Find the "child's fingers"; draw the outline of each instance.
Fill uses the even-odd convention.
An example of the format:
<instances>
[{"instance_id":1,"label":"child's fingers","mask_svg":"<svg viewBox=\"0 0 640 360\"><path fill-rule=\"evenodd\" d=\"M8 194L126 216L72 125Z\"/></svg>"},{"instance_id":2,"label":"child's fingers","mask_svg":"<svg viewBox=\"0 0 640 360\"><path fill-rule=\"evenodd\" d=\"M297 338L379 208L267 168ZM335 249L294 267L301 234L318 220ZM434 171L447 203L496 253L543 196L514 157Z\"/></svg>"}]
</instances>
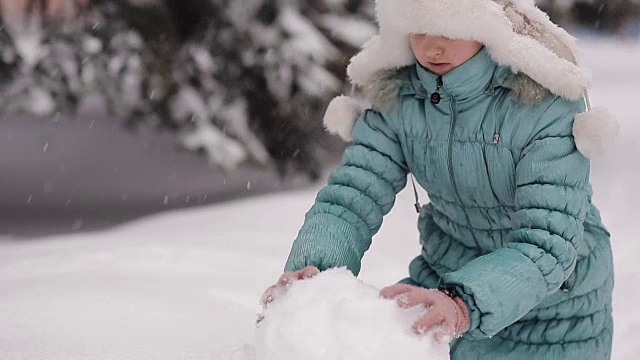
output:
<instances>
[{"instance_id":1,"label":"child's fingers","mask_svg":"<svg viewBox=\"0 0 640 360\"><path fill-rule=\"evenodd\" d=\"M314 266L308 266L298 272L298 280L301 280L310 278L320 273L319 269Z\"/></svg>"},{"instance_id":2,"label":"child's fingers","mask_svg":"<svg viewBox=\"0 0 640 360\"><path fill-rule=\"evenodd\" d=\"M418 334L424 334L429 331L438 328L438 331L442 333L442 337L449 335L453 333L453 326L449 320L444 316L442 312L431 309L426 312L424 316L414 323L413 328L414 332Z\"/></svg>"},{"instance_id":3,"label":"child's fingers","mask_svg":"<svg viewBox=\"0 0 640 360\"><path fill-rule=\"evenodd\" d=\"M445 330L440 327L437 327L432 331L434 339L438 344L442 344L450 342L452 338L452 334L449 333Z\"/></svg>"},{"instance_id":4,"label":"child's fingers","mask_svg":"<svg viewBox=\"0 0 640 360\"><path fill-rule=\"evenodd\" d=\"M279 279L277 283L278 286L284 286L284 287L288 286L294 281L297 279L297 274L293 272L287 272L282 275Z\"/></svg>"},{"instance_id":5,"label":"child's fingers","mask_svg":"<svg viewBox=\"0 0 640 360\"><path fill-rule=\"evenodd\" d=\"M309 266L297 272L287 272L280 276L276 284L269 287L264 293L261 298L261 302L263 306L265 306L274 301L275 298L281 293L290 285L295 281L300 280L311 278L319 273L319 270L315 267Z\"/></svg>"},{"instance_id":6,"label":"child's fingers","mask_svg":"<svg viewBox=\"0 0 640 360\"><path fill-rule=\"evenodd\" d=\"M310 278L318 274L319 270L313 266L308 266L303 269L295 272L288 272L283 274L278 280L277 285L282 286L288 286L292 283L297 280L302 280Z\"/></svg>"},{"instance_id":7,"label":"child's fingers","mask_svg":"<svg viewBox=\"0 0 640 360\"><path fill-rule=\"evenodd\" d=\"M415 306L422 305L428 307L432 306L437 300L434 296L433 292L434 291L420 288L417 288L412 291L406 293L401 296L397 297L397 301L399 305L404 308L410 308Z\"/></svg>"},{"instance_id":8,"label":"child's fingers","mask_svg":"<svg viewBox=\"0 0 640 360\"><path fill-rule=\"evenodd\" d=\"M275 292L277 287L276 285L272 285L264 292L261 298L261 303L264 307L265 306L272 302L275 298Z\"/></svg>"},{"instance_id":9,"label":"child's fingers","mask_svg":"<svg viewBox=\"0 0 640 360\"><path fill-rule=\"evenodd\" d=\"M416 289L416 287L406 284L396 284L391 286L383 288L380 292L381 296L386 299L394 299L400 295L407 293Z\"/></svg>"}]
</instances>

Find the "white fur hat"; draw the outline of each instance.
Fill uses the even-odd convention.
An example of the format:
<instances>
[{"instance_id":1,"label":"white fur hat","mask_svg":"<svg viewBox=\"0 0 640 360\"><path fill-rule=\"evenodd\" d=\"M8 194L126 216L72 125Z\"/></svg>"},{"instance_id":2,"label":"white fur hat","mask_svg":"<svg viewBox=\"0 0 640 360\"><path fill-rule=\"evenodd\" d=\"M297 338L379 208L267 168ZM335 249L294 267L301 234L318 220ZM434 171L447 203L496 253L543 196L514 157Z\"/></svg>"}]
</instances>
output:
<instances>
[{"instance_id":1,"label":"white fur hat","mask_svg":"<svg viewBox=\"0 0 640 360\"><path fill-rule=\"evenodd\" d=\"M347 73L351 83L364 88L379 70L397 69L416 63L410 46L408 34L425 33L459 39L475 40L484 44L493 60L500 65L508 66L514 73L524 73L536 82L556 95L572 100L577 100L586 95L589 79L589 72L577 62L576 55L577 51L574 37L550 21L547 15L535 6L533 0L376 0L376 10L380 32L365 43L361 52L353 57L347 69ZM586 157L604 153L618 130L618 124L607 110L599 109L578 115L574 124L574 134L578 148ZM362 107L357 101L340 96L331 103L325 117L325 125L327 129L348 139L355 119L350 119ZM343 113L338 109L347 109Z\"/></svg>"}]
</instances>

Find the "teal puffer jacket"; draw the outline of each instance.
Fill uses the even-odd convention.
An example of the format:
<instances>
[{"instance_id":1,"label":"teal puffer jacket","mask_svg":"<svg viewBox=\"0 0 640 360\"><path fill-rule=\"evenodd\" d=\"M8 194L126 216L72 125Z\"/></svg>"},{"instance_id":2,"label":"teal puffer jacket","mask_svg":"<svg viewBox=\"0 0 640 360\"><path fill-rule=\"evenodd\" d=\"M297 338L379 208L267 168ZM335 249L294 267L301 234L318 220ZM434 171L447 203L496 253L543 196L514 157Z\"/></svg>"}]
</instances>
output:
<instances>
[{"instance_id":1,"label":"teal puffer jacket","mask_svg":"<svg viewBox=\"0 0 640 360\"><path fill-rule=\"evenodd\" d=\"M512 88L514 76L509 69L497 65L483 49L473 58L440 78L419 65L409 71L395 106L385 111L368 109L358 119L353 130L353 142L345 151L342 165L331 174L328 185L320 191L293 246L285 269L291 271L313 264L321 269L345 266L357 275L360 269L360 261L393 204L397 193L405 187L408 172L412 173L429 195L430 203L422 208L419 224L422 252L410 265L408 283L433 289L444 284L453 285L470 308L471 329L451 347L453 359L608 359L611 346L611 298L613 274L609 235L591 201L590 162L576 148L572 134L574 115L584 110L583 101L572 102L550 95L531 106L517 99ZM430 101L436 91L442 96L439 102Z\"/></svg>"}]
</instances>

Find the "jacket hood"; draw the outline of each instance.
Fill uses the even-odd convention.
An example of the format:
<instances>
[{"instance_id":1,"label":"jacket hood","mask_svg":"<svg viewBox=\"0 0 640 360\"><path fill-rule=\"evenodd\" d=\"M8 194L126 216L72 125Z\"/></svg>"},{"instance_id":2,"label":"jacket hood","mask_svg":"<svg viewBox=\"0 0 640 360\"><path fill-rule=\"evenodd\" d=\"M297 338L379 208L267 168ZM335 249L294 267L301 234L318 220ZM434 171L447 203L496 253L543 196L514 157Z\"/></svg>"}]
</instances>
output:
<instances>
[{"instance_id":1,"label":"jacket hood","mask_svg":"<svg viewBox=\"0 0 640 360\"><path fill-rule=\"evenodd\" d=\"M489 54L496 63L509 67L513 73L523 73L553 93L571 100L579 100L588 85L589 75L587 69L579 65L576 58L577 51L574 38L549 20L548 16L536 7L531 0L377 0L376 5L379 33L366 42L361 52L352 58L347 70L350 81L357 86L365 86L378 71L398 69L413 64L415 60L409 41L409 34L425 33L459 39L475 40L484 44Z\"/></svg>"},{"instance_id":2,"label":"jacket hood","mask_svg":"<svg viewBox=\"0 0 640 360\"><path fill-rule=\"evenodd\" d=\"M376 10L379 27L379 33L366 42L361 51L352 58L347 69L347 74L351 82L362 89L368 102L378 107L386 107L394 102L408 72L403 70L417 63L409 42L409 35L415 33L425 33L459 39L475 40L484 44L486 53L495 63L509 69L512 75L510 85L516 96L528 102L534 102L549 92L569 100L585 99L588 111L577 115L574 124L574 135L578 149L587 157L605 154L619 130L619 125L610 112L603 108L591 109L587 92L590 77L587 69L580 65L576 57L577 49L574 38L564 30L551 22L546 14L537 8L531 0L376 0ZM367 103L342 95L330 103L324 118L325 128L349 141L354 122Z\"/></svg>"}]
</instances>

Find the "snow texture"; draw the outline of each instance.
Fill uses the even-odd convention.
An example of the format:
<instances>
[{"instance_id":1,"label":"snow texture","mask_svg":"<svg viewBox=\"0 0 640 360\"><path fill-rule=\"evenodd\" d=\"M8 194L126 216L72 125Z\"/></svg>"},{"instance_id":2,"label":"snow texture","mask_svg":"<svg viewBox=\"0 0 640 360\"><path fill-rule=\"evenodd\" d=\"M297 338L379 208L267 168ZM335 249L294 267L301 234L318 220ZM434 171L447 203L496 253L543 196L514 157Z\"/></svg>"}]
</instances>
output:
<instances>
[{"instance_id":1,"label":"snow texture","mask_svg":"<svg viewBox=\"0 0 640 360\"><path fill-rule=\"evenodd\" d=\"M200 1L198 14L192 13L190 2L171 2L181 10L157 0L132 1L98 1L74 21L61 22L17 19L0 17L0 108L5 113L28 112L42 117L76 113L78 105L91 96L99 96L105 100L111 113L127 125L166 129L173 133L182 147L206 155L211 164L227 169L235 168L246 161L266 166L276 163L284 170L290 164L312 176L316 176L326 136L319 121L324 111L324 104L344 88L344 54L355 52L366 26L373 28L372 21L361 14L372 4L354 6L343 1L330 0L317 2L277 2L262 0L230 1ZM152 24L166 22L166 31L158 31ZM327 25L322 17L328 13L334 17ZM334 31L326 26L342 26L342 31ZM350 20L356 13L359 20Z\"/></svg>"},{"instance_id":2,"label":"snow texture","mask_svg":"<svg viewBox=\"0 0 640 360\"><path fill-rule=\"evenodd\" d=\"M411 326L425 309L423 308L401 309L394 300L381 299L378 289L360 282L347 270L343 268L329 270L310 279L295 282L265 310L263 320L259 323L257 331L256 360L324 360L328 359L357 360L421 359L426 360L442 360L449 359L449 346L445 344L436 344L429 335L419 336L412 333Z\"/></svg>"},{"instance_id":3,"label":"snow texture","mask_svg":"<svg viewBox=\"0 0 640 360\"><path fill-rule=\"evenodd\" d=\"M368 19L361 19L352 16L348 17L331 14L328 14L321 17L321 22L324 27L330 31L332 35L345 42L354 48L358 48L376 33L376 28Z\"/></svg>"}]
</instances>

